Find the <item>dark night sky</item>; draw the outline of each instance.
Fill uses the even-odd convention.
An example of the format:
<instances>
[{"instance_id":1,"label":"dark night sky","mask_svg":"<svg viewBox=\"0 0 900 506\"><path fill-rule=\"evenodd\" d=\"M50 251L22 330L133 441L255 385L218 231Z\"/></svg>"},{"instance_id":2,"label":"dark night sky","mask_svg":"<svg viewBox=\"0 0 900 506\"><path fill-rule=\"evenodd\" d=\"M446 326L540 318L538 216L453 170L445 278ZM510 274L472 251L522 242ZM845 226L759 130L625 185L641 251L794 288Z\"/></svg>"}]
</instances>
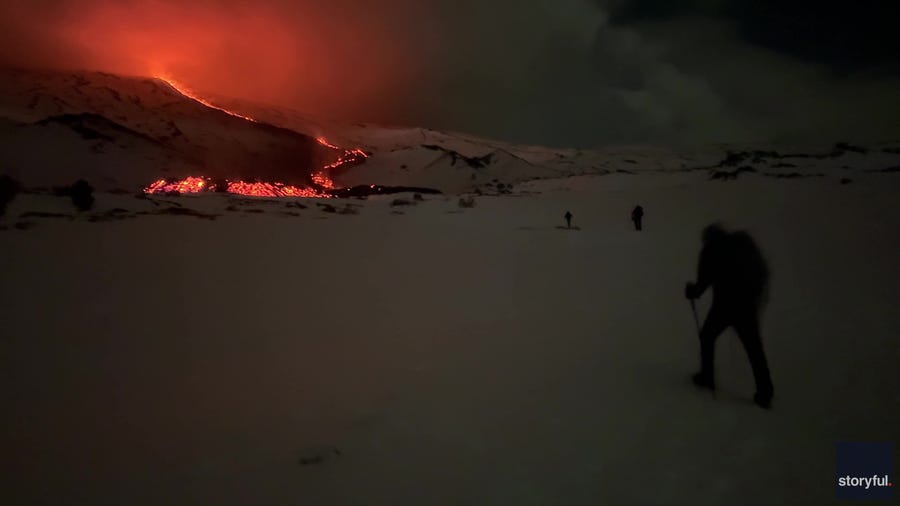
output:
<instances>
[{"instance_id":1,"label":"dark night sky","mask_svg":"<svg viewBox=\"0 0 900 506\"><path fill-rule=\"evenodd\" d=\"M889 140L900 136L900 39L892 33L900 8L890 1L821 2L788 0L440 0L272 0L201 0L187 3L170 0L13 0L2 2L0 59L6 64L95 69L142 75L163 69L198 89L288 105L327 117L458 130L517 141L582 147L619 143L701 143L725 141Z\"/></svg>"}]
</instances>

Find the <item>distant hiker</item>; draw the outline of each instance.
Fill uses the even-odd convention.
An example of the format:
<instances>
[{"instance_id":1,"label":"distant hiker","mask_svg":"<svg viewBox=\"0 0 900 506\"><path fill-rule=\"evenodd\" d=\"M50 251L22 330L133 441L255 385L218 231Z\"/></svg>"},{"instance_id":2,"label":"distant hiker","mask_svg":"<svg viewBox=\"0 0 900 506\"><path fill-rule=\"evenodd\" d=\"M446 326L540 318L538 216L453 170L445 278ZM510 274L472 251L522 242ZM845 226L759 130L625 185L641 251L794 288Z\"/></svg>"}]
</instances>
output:
<instances>
[{"instance_id":1,"label":"distant hiker","mask_svg":"<svg viewBox=\"0 0 900 506\"><path fill-rule=\"evenodd\" d=\"M567 224L567 228L571 228L571 222L573 215L572 216L571 212L567 211L564 216L566 220Z\"/></svg>"},{"instance_id":2,"label":"distant hiker","mask_svg":"<svg viewBox=\"0 0 900 506\"><path fill-rule=\"evenodd\" d=\"M701 355L701 370L692 377L696 385L714 390L714 358L715 340L728 327L734 328L745 349L753 371L756 385L754 400L759 406L769 409L773 393L773 387L759 332L759 316L766 299L768 284L768 269L764 258L750 235L742 231L728 232L716 223L705 228L703 232L703 247L700 256L696 283L688 283L685 290L686 297L692 301L700 297L710 285L713 290L713 301L700 333Z\"/></svg>"},{"instance_id":3,"label":"distant hiker","mask_svg":"<svg viewBox=\"0 0 900 506\"><path fill-rule=\"evenodd\" d=\"M78 180L70 188L71 196L73 203L79 211L85 211L90 210L94 203L93 189L87 181L83 180Z\"/></svg>"},{"instance_id":4,"label":"distant hiker","mask_svg":"<svg viewBox=\"0 0 900 506\"><path fill-rule=\"evenodd\" d=\"M642 220L644 213L642 206L638 205L632 210L631 216L631 220L634 222L635 230L640 231L642 230Z\"/></svg>"},{"instance_id":5,"label":"distant hiker","mask_svg":"<svg viewBox=\"0 0 900 506\"><path fill-rule=\"evenodd\" d=\"M20 189L19 183L5 174L0 177L0 216L4 215L6 210L7 204L12 201Z\"/></svg>"}]
</instances>

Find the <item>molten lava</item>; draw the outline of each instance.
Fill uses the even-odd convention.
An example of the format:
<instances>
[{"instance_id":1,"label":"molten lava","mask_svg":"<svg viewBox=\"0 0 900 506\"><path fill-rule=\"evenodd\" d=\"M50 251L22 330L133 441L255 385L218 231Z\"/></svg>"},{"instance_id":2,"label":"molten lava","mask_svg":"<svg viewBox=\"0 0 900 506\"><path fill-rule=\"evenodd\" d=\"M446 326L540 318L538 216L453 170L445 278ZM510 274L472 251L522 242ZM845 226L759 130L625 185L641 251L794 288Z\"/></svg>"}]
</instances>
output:
<instances>
[{"instance_id":1,"label":"molten lava","mask_svg":"<svg viewBox=\"0 0 900 506\"><path fill-rule=\"evenodd\" d=\"M229 193L250 196L277 197L303 197L328 198L332 195L322 190L333 190L338 189L328 172L348 164L360 162L369 156L360 149L344 149L330 143L323 137L319 136L315 139L319 144L335 151L342 151L336 161L325 165L310 176L313 183L318 187L298 187L276 182L223 181L225 188L221 189L208 178L190 176L181 180L159 179L144 189L145 193L151 194L180 193L195 193L221 191ZM201 97L185 86L167 76L157 75L156 78L165 83L178 93L204 106L250 122L258 123L255 119L218 106Z\"/></svg>"},{"instance_id":2,"label":"molten lava","mask_svg":"<svg viewBox=\"0 0 900 506\"><path fill-rule=\"evenodd\" d=\"M218 106L201 97L182 84L179 83L170 77L163 75L157 75L155 78L165 83L178 93L205 106L225 113L232 116L252 122L257 122L255 119L226 109Z\"/></svg>"},{"instance_id":3,"label":"molten lava","mask_svg":"<svg viewBox=\"0 0 900 506\"><path fill-rule=\"evenodd\" d=\"M209 183L202 178L196 177L189 177L179 181L167 182L164 178L153 183L143 191L147 193L168 193L172 192L183 193L196 193L204 191L211 187Z\"/></svg>"},{"instance_id":4,"label":"molten lava","mask_svg":"<svg viewBox=\"0 0 900 506\"><path fill-rule=\"evenodd\" d=\"M336 150L339 150L340 148L328 142L324 137L320 136L316 138L317 142L322 145Z\"/></svg>"},{"instance_id":5,"label":"molten lava","mask_svg":"<svg viewBox=\"0 0 900 506\"><path fill-rule=\"evenodd\" d=\"M227 191L229 193L251 196L280 197L309 197L328 198L332 196L322 193L312 188L304 188L276 183L265 183L261 182L251 183L246 183L242 181L236 182L228 182Z\"/></svg>"},{"instance_id":6,"label":"molten lava","mask_svg":"<svg viewBox=\"0 0 900 506\"><path fill-rule=\"evenodd\" d=\"M208 192L223 192L248 196L267 197L295 197L328 198L332 196L314 188L293 186L280 183L232 181L226 181L219 184L224 184L224 188L220 189L218 185L209 179L198 177L190 177L180 180L173 180L161 179L156 181L143 190L147 194L166 194L170 193L185 194L194 194Z\"/></svg>"}]
</instances>

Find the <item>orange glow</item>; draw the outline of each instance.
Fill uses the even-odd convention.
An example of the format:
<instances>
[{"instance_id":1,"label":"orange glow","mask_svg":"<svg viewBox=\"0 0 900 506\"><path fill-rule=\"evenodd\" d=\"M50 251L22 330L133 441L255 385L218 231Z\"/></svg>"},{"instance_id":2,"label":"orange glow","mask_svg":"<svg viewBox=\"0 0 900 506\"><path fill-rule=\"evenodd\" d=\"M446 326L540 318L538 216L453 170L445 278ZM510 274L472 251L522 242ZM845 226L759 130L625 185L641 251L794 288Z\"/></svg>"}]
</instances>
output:
<instances>
[{"instance_id":1,"label":"orange glow","mask_svg":"<svg viewBox=\"0 0 900 506\"><path fill-rule=\"evenodd\" d=\"M332 144L327 141L324 137L320 136L316 138L317 142L322 145L336 150L340 149L339 147Z\"/></svg>"},{"instance_id":2,"label":"orange glow","mask_svg":"<svg viewBox=\"0 0 900 506\"><path fill-rule=\"evenodd\" d=\"M313 182L327 189L336 189L337 187L328 174L328 172L345 165L362 162L368 156L365 152L357 148L358 149L347 150L334 162L323 166L322 169L311 175ZM342 149L328 143L328 141L321 137L316 139L323 145L337 149Z\"/></svg>"},{"instance_id":3,"label":"orange glow","mask_svg":"<svg viewBox=\"0 0 900 506\"><path fill-rule=\"evenodd\" d=\"M277 183L233 181L227 181L225 191L228 193L247 196L270 197L295 197L330 198L330 195L314 188L305 188ZM202 177L188 177L182 180L170 181L162 179L156 181L144 189L145 194L165 194L175 192L182 194L195 194L217 191L217 187Z\"/></svg>"},{"instance_id":4,"label":"orange glow","mask_svg":"<svg viewBox=\"0 0 900 506\"><path fill-rule=\"evenodd\" d=\"M228 181L226 191L229 193L252 196L285 197L314 197L327 198L329 195L314 188L301 188L280 183ZM325 165L311 175L312 182L320 188L330 190L338 188L328 173L342 166L363 161L368 155L360 149L343 149L331 143L324 137L318 136L315 140L321 145L337 151L343 151L336 161ZM197 193L216 190L213 186L201 177L189 177L179 181L168 182L164 179L158 180L143 190L147 193ZM154 77L164 82L178 93L205 106L244 120L257 123L255 119L216 105L198 95L187 87L165 74L158 74Z\"/></svg>"},{"instance_id":5,"label":"orange glow","mask_svg":"<svg viewBox=\"0 0 900 506\"><path fill-rule=\"evenodd\" d=\"M164 82L180 94L197 102L205 106L225 113L232 116L252 122L257 122L255 119L226 109L216 105L204 99L192 91L184 85L179 83L170 77L165 75L156 75L155 78Z\"/></svg>"},{"instance_id":6,"label":"orange glow","mask_svg":"<svg viewBox=\"0 0 900 506\"><path fill-rule=\"evenodd\" d=\"M247 0L5 0L0 3L0 22L4 43L0 48L4 63L15 67L96 70L131 76L170 74L200 90L207 90L218 96L236 97L301 110L315 116L349 122L367 121L396 122L403 116L393 116L404 103L407 90L420 90L423 71L431 69L423 55L430 55L429 47L437 46L437 17L429 2L358 0L349 1L285 0L257 1Z\"/></svg>"},{"instance_id":7,"label":"orange glow","mask_svg":"<svg viewBox=\"0 0 900 506\"><path fill-rule=\"evenodd\" d=\"M336 187L333 181L323 172L317 172L311 176L314 183L327 189L335 189Z\"/></svg>"},{"instance_id":8,"label":"orange glow","mask_svg":"<svg viewBox=\"0 0 900 506\"><path fill-rule=\"evenodd\" d=\"M228 182L227 193L249 196L276 197L303 197L330 198L330 195L320 192L312 188L302 188L294 186L284 185L280 183L266 183L260 182L252 183L248 183L242 181Z\"/></svg>"},{"instance_id":9,"label":"orange glow","mask_svg":"<svg viewBox=\"0 0 900 506\"><path fill-rule=\"evenodd\" d=\"M186 193L198 193L207 190L212 189L205 179L197 177L189 177L182 180L174 182L168 182L164 179L157 180L144 190L147 193L167 193L171 192Z\"/></svg>"}]
</instances>

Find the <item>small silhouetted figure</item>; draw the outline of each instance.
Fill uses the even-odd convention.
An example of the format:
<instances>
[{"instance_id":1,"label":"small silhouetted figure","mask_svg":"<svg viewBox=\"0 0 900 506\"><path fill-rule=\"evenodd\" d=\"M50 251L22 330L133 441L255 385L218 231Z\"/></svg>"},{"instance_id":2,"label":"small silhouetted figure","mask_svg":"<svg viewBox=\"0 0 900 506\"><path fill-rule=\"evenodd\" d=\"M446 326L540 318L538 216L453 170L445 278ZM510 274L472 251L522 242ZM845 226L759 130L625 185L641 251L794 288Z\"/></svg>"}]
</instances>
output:
<instances>
[{"instance_id":1,"label":"small silhouetted figure","mask_svg":"<svg viewBox=\"0 0 900 506\"><path fill-rule=\"evenodd\" d=\"M714 358L715 340L728 326L734 328L745 349L753 371L756 385L755 402L762 407L769 409L774 390L759 331L759 317L767 295L769 274L766 262L751 236L744 231L728 232L716 223L707 227L703 233L703 248L700 255L697 282L686 284L685 296L692 300L700 297L710 285L713 290L713 302L700 332L701 352L701 371L692 377L696 385L714 390Z\"/></svg>"},{"instance_id":2,"label":"small silhouetted figure","mask_svg":"<svg viewBox=\"0 0 900 506\"><path fill-rule=\"evenodd\" d=\"M94 202L93 189L87 181L83 180L78 180L70 187L71 196L74 206L80 211L85 211L90 210Z\"/></svg>"},{"instance_id":3,"label":"small silhouetted figure","mask_svg":"<svg viewBox=\"0 0 900 506\"><path fill-rule=\"evenodd\" d=\"M571 221L573 216L571 212L567 211L564 216L564 217L566 220L567 224L567 228L571 228Z\"/></svg>"},{"instance_id":4,"label":"small silhouetted figure","mask_svg":"<svg viewBox=\"0 0 900 506\"><path fill-rule=\"evenodd\" d=\"M642 220L644 213L642 206L638 205L632 210L631 216L631 220L634 222L635 230L640 231L642 230Z\"/></svg>"},{"instance_id":5,"label":"small silhouetted figure","mask_svg":"<svg viewBox=\"0 0 900 506\"><path fill-rule=\"evenodd\" d=\"M19 183L5 174L0 177L0 216L4 215L6 210L7 204L12 201L20 189Z\"/></svg>"}]
</instances>

